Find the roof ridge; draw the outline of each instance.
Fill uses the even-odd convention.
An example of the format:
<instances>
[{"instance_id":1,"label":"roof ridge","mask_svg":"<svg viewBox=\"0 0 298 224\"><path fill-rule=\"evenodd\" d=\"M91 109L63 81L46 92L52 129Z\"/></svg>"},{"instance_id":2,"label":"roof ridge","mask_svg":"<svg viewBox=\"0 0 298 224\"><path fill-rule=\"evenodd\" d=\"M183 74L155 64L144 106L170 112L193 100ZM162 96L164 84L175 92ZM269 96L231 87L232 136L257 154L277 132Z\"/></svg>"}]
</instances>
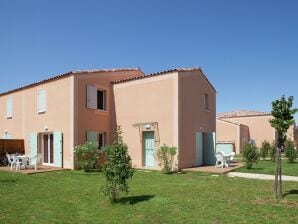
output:
<instances>
[{"instance_id":1,"label":"roof ridge","mask_svg":"<svg viewBox=\"0 0 298 224\"><path fill-rule=\"evenodd\" d=\"M32 83L23 85L17 88L2 92L1 94L0 92L0 96L2 96L28 88L35 86L37 86L43 83L44 83L62 78L67 77L74 74L87 73L106 72L110 72L129 71L141 71L140 67L136 67L138 68L120 68L102 69L84 70L74 70L67 72L55 75L48 78L43 79Z\"/></svg>"}]
</instances>

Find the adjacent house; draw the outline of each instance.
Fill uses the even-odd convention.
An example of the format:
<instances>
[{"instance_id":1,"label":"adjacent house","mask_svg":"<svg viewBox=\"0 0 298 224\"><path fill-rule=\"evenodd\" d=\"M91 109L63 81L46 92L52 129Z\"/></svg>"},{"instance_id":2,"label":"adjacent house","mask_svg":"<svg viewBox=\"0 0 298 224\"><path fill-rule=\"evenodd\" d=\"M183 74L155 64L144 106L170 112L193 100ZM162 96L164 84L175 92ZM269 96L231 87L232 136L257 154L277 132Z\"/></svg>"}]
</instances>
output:
<instances>
[{"instance_id":1,"label":"adjacent house","mask_svg":"<svg viewBox=\"0 0 298 224\"><path fill-rule=\"evenodd\" d=\"M110 69L73 71L59 75L9 91L0 94L0 138L25 139L25 153L33 156L37 154L41 157L41 165L69 168L74 169L74 146L89 141L96 142L99 148L112 142L112 138L118 125L122 127L124 141L128 144L133 166L141 168L145 167L158 169L159 165L156 156L156 152L161 143L178 147L178 152L175 162L177 168L182 168L214 163L215 135L216 123L215 119L216 107L216 94L215 90L200 68L182 69L175 69L152 74L146 75L138 68L124 68L122 69Z\"/></svg>"},{"instance_id":2,"label":"adjacent house","mask_svg":"<svg viewBox=\"0 0 298 224\"><path fill-rule=\"evenodd\" d=\"M269 113L253 111L243 110L235 111L223 113L218 114L216 119L217 133L217 143L225 142L229 142L234 144L236 153L239 154L243 145L244 144L252 140L253 140L259 148L264 140L265 140L271 143L277 139L277 135L275 129L271 125L269 121L274 117ZM287 136L289 140L294 140L294 125L288 131Z\"/></svg>"}]
</instances>

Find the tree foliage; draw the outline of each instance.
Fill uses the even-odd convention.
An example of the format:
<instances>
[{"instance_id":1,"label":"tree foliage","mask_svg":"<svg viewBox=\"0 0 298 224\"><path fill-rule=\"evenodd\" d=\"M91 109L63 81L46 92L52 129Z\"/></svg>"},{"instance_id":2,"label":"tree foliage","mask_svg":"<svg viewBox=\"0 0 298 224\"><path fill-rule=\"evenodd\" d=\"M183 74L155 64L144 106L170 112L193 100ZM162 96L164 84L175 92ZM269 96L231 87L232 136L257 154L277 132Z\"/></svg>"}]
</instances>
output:
<instances>
[{"instance_id":1,"label":"tree foliage","mask_svg":"<svg viewBox=\"0 0 298 224\"><path fill-rule=\"evenodd\" d=\"M287 138L287 132L291 125L295 124L294 116L295 114L298 110L295 108L293 108L293 104L294 98L293 96L288 97L288 99L283 95L280 100L276 100L272 102L272 115L274 118L270 120L271 126L274 127L277 133L277 146L278 146L276 150L276 167L275 178L274 191L276 199L281 199L282 195L282 182L281 161L281 150L284 146L285 142Z\"/></svg>"},{"instance_id":2,"label":"tree foliage","mask_svg":"<svg viewBox=\"0 0 298 224\"><path fill-rule=\"evenodd\" d=\"M88 171L95 168L96 162L97 161L98 147L95 143L91 142L85 142L85 143L81 145L75 146L74 151L77 160L81 169L84 169L84 171Z\"/></svg>"},{"instance_id":3,"label":"tree foliage","mask_svg":"<svg viewBox=\"0 0 298 224\"><path fill-rule=\"evenodd\" d=\"M264 142L263 140L260 150L260 155L264 161L266 159L271 149L271 146L269 142L265 140Z\"/></svg>"},{"instance_id":4,"label":"tree foliage","mask_svg":"<svg viewBox=\"0 0 298 224\"><path fill-rule=\"evenodd\" d=\"M293 142L288 140L287 139L285 146L285 152L286 158L287 158L289 163L291 163L295 162L295 161L297 157L297 150L296 150Z\"/></svg>"},{"instance_id":5,"label":"tree foliage","mask_svg":"<svg viewBox=\"0 0 298 224\"><path fill-rule=\"evenodd\" d=\"M104 194L109 198L112 203L119 201L120 197L128 193L129 188L127 180L132 177L134 171L131 164L131 159L128 153L128 149L127 145L123 142L122 133L120 127L118 127L115 135L115 139L112 145L105 146L104 150L106 157L106 161L103 167L104 174L106 181L104 190Z\"/></svg>"},{"instance_id":6,"label":"tree foliage","mask_svg":"<svg viewBox=\"0 0 298 224\"><path fill-rule=\"evenodd\" d=\"M168 174L173 172L173 168L174 156L175 156L177 152L177 148L173 146L171 147L164 144L165 145L160 146L159 150L158 148L157 156L161 166L164 173Z\"/></svg>"},{"instance_id":7,"label":"tree foliage","mask_svg":"<svg viewBox=\"0 0 298 224\"><path fill-rule=\"evenodd\" d=\"M242 153L243 161L245 162L246 166L247 169L251 169L253 165L253 163L257 163L258 159L259 159L259 155L258 150L255 144L253 143L247 143L243 146Z\"/></svg>"}]
</instances>

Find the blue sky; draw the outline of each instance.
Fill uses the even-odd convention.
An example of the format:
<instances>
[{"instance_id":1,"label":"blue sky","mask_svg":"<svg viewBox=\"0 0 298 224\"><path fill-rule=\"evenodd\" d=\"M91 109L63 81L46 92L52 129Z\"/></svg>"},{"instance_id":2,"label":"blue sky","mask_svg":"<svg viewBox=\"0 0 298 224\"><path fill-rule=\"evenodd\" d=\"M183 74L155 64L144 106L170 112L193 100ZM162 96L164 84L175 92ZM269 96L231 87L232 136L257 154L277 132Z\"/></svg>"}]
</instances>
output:
<instances>
[{"instance_id":1,"label":"blue sky","mask_svg":"<svg viewBox=\"0 0 298 224\"><path fill-rule=\"evenodd\" d=\"M0 92L71 70L84 69L128 67L141 67L146 74L176 67L201 67L217 90L217 112L241 109L264 111L270 111L272 100L278 98L283 94L295 96L295 106L298 107L298 28L298 1L251 0L201 1L165 0L105 1L87 0L83 1L61 0L57 1L43 0L30 1L0 0Z\"/></svg>"}]
</instances>

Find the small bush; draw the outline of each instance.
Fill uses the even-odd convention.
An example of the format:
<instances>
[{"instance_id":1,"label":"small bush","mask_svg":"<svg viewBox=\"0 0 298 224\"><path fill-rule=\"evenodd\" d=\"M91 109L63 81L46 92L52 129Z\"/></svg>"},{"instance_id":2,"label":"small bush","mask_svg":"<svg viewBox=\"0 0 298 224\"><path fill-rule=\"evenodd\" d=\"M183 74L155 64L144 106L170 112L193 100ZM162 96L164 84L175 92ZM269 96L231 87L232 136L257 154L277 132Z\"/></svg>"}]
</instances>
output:
<instances>
[{"instance_id":1,"label":"small bush","mask_svg":"<svg viewBox=\"0 0 298 224\"><path fill-rule=\"evenodd\" d=\"M263 160L265 160L267 157L270 151L271 147L270 143L269 142L265 140L264 142L263 140L260 150L260 155Z\"/></svg>"},{"instance_id":2,"label":"small bush","mask_svg":"<svg viewBox=\"0 0 298 224\"><path fill-rule=\"evenodd\" d=\"M177 152L177 148L172 146L173 147L168 146L164 144L165 145L160 146L159 150L158 148L157 156L160 163L161 168L162 166L162 171L167 174L169 174L173 172L173 168L174 156L175 156Z\"/></svg>"},{"instance_id":3,"label":"small bush","mask_svg":"<svg viewBox=\"0 0 298 224\"><path fill-rule=\"evenodd\" d=\"M127 145L123 142L122 137L122 133L119 127L118 128L115 136L115 140L112 145L105 146L104 150L106 157L106 161L103 166L104 175L106 180L105 187L103 193L109 198L112 203L118 202L121 196L128 193L128 189L129 189L127 181L128 178L132 178L134 170L132 168L130 155L129 157L128 153L128 149Z\"/></svg>"},{"instance_id":4,"label":"small bush","mask_svg":"<svg viewBox=\"0 0 298 224\"><path fill-rule=\"evenodd\" d=\"M246 168L249 169L251 169L253 165L253 163L256 163L258 161L259 157L258 149L254 143L248 143L244 145L242 151L243 160L246 164Z\"/></svg>"},{"instance_id":5,"label":"small bush","mask_svg":"<svg viewBox=\"0 0 298 224\"><path fill-rule=\"evenodd\" d=\"M274 163L276 159L276 153L277 147L275 143L273 142L272 142L269 153L270 154L270 158Z\"/></svg>"},{"instance_id":6,"label":"small bush","mask_svg":"<svg viewBox=\"0 0 298 224\"><path fill-rule=\"evenodd\" d=\"M87 142L81 145L75 146L74 151L74 152L79 163L80 168L86 170L84 171L88 171L95 168L96 163L97 159L98 148L96 144L92 142Z\"/></svg>"},{"instance_id":7,"label":"small bush","mask_svg":"<svg viewBox=\"0 0 298 224\"><path fill-rule=\"evenodd\" d=\"M293 163L297 158L297 151L294 146L294 143L291 141L286 141L285 148L285 152L286 158L287 158L289 163Z\"/></svg>"}]
</instances>

